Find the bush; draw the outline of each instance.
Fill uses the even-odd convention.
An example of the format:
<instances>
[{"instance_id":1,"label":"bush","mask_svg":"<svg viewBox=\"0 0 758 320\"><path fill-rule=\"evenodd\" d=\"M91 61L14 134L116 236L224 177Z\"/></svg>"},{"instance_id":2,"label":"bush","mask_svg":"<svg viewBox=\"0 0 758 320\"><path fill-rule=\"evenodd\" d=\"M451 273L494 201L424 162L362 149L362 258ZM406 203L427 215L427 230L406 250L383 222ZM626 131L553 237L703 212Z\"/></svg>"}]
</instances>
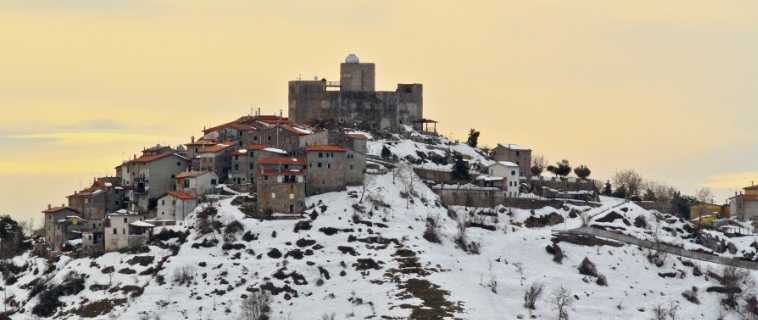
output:
<instances>
[{"instance_id":1,"label":"bush","mask_svg":"<svg viewBox=\"0 0 758 320\"><path fill-rule=\"evenodd\" d=\"M61 304L59 300L60 296L74 295L84 290L84 277L81 275L77 275L70 273L64 281L59 285L53 285L39 293L39 303L32 308L31 312L36 315L42 317L49 317L53 315L55 311Z\"/></svg>"},{"instance_id":2,"label":"bush","mask_svg":"<svg viewBox=\"0 0 758 320\"><path fill-rule=\"evenodd\" d=\"M543 293L544 285L537 282L535 282L525 289L524 300L524 307L534 310L536 309L535 304L542 294Z\"/></svg>"},{"instance_id":3,"label":"bush","mask_svg":"<svg viewBox=\"0 0 758 320\"><path fill-rule=\"evenodd\" d=\"M239 221L235 220L231 222L225 227L224 232L226 234L230 234L238 232L244 230L243 226Z\"/></svg>"},{"instance_id":4,"label":"bush","mask_svg":"<svg viewBox=\"0 0 758 320\"><path fill-rule=\"evenodd\" d=\"M435 243L442 243L438 233L439 227L439 221L437 216L431 216L431 215L427 217L426 229L424 233L423 238L430 242Z\"/></svg>"},{"instance_id":5,"label":"bush","mask_svg":"<svg viewBox=\"0 0 758 320\"><path fill-rule=\"evenodd\" d=\"M271 297L269 292L265 291L257 291L252 293L243 299L241 306L242 319L247 320L269 320L268 314L270 310Z\"/></svg>"},{"instance_id":6,"label":"bush","mask_svg":"<svg viewBox=\"0 0 758 320\"><path fill-rule=\"evenodd\" d=\"M181 285L185 284L190 284L194 277L195 273L195 266L188 264L181 267L175 268L173 276L173 281Z\"/></svg>"},{"instance_id":7,"label":"bush","mask_svg":"<svg viewBox=\"0 0 758 320\"><path fill-rule=\"evenodd\" d=\"M682 296L688 301L695 304L700 304L699 298L697 296L697 287L693 287L692 290L687 290L682 293Z\"/></svg>"},{"instance_id":8,"label":"bush","mask_svg":"<svg viewBox=\"0 0 758 320\"><path fill-rule=\"evenodd\" d=\"M597 277L598 275L596 267L586 256L583 261L581 263L578 268L580 274L592 276Z\"/></svg>"}]
</instances>

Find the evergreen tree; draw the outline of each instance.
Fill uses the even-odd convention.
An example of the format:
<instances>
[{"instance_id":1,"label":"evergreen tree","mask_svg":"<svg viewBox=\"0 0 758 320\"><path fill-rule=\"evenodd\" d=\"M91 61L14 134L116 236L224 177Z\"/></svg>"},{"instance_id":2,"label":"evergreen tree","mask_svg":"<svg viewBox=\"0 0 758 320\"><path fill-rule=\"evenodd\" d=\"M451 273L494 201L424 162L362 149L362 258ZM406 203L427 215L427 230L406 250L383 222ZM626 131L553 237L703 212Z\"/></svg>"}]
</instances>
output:
<instances>
[{"instance_id":1,"label":"evergreen tree","mask_svg":"<svg viewBox=\"0 0 758 320\"><path fill-rule=\"evenodd\" d=\"M560 162L556 162L556 166L551 165L547 167L547 171L548 171L559 177L564 178L569 174L571 173L571 167L568 160L565 159Z\"/></svg>"},{"instance_id":2,"label":"evergreen tree","mask_svg":"<svg viewBox=\"0 0 758 320\"><path fill-rule=\"evenodd\" d=\"M612 189L611 184L609 180L608 179L602 191L602 195L607 196L611 196L612 194Z\"/></svg>"},{"instance_id":3,"label":"evergreen tree","mask_svg":"<svg viewBox=\"0 0 758 320\"><path fill-rule=\"evenodd\" d=\"M385 145L384 145L381 151L381 158L388 161L392 154L388 147Z\"/></svg>"},{"instance_id":4,"label":"evergreen tree","mask_svg":"<svg viewBox=\"0 0 758 320\"><path fill-rule=\"evenodd\" d=\"M626 198L628 194L626 187L623 185L622 185L618 187L613 191L612 196L618 198Z\"/></svg>"},{"instance_id":5,"label":"evergreen tree","mask_svg":"<svg viewBox=\"0 0 758 320\"><path fill-rule=\"evenodd\" d=\"M467 144L471 147L476 147L478 143L478 138L480 134L480 132L472 128L469 133L467 141Z\"/></svg>"},{"instance_id":6,"label":"evergreen tree","mask_svg":"<svg viewBox=\"0 0 758 320\"><path fill-rule=\"evenodd\" d=\"M652 189L648 188L643 196L643 200L646 201L657 201L657 197Z\"/></svg>"},{"instance_id":7,"label":"evergreen tree","mask_svg":"<svg viewBox=\"0 0 758 320\"><path fill-rule=\"evenodd\" d=\"M585 179L591 174L591 170L587 167L584 165L580 165L574 169L574 173L581 179Z\"/></svg>"},{"instance_id":8,"label":"evergreen tree","mask_svg":"<svg viewBox=\"0 0 758 320\"><path fill-rule=\"evenodd\" d=\"M462 155L456 153L452 171L452 176L453 180L460 181L466 181L470 180L469 167L467 163L463 159Z\"/></svg>"}]
</instances>

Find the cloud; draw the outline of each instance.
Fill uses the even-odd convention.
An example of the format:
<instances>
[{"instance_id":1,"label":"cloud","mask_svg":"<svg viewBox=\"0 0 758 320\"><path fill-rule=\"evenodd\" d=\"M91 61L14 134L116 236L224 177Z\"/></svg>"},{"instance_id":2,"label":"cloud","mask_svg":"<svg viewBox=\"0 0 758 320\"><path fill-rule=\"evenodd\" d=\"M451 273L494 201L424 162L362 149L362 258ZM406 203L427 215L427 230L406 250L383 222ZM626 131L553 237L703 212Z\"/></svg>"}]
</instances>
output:
<instances>
[{"instance_id":1,"label":"cloud","mask_svg":"<svg viewBox=\"0 0 758 320\"><path fill-rule=\"evenodd\" d=\"M128 133L97 131L81 132L63 132L45 133L31 134L11 135L6 137L13 139L17 139L35 142L45 141L45 142L65 144L89 144L112 143L137 142L152 143L163 141L167 141L176 140L176 137Z\"/></svg>"}]
</instances>

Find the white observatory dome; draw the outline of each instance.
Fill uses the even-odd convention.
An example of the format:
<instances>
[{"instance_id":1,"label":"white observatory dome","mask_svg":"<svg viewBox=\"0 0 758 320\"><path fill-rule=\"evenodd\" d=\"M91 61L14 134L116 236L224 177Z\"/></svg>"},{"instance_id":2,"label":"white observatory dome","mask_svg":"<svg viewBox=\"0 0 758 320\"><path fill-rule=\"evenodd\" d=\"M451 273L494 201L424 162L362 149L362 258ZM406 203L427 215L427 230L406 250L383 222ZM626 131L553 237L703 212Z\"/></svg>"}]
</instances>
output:
<instances>
[{"instance_id":1,"label":"white observatory dome","mask_svg":"<svg viewBox=\"0 0 758 320\"><path fill-rule=\"evenodd\" d=\"M346 63L358 63L360 62L358 57L354 54L350 54L346 57L345 62Z\"/></svg>"}]
</instances>

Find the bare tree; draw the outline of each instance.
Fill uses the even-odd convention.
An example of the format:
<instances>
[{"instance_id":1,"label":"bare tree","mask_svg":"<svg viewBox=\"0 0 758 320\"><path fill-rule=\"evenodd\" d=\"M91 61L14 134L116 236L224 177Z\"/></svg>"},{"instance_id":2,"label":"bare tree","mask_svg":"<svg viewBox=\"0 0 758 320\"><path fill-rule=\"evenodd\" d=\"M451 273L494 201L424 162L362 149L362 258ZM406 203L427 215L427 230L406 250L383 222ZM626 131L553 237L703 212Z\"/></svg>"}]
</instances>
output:
<instances>
[{"instance_id":1,"label":"bare tree","mask_svg":"<svg viewBox=\"0 0 758 320\"><path fill-rule=\"evenodd\" d=\"M632 169L617 171L614 175L613 180L615 189L619 189L620 187L624 187L627 191L627 198L630 198L634 196L639 196L639 192L643 182L643 179L641 175Z\"/></svg>"},{"instance_id":2,"label":"bare tree","mask_svg":"<svg viewBox=\"0 0 758 320\"><path fill-rule=\"evenodd\" d=\"M547 166L547 161L543 155L542 154L538 154L533 157L532 158L531 165L530 169L533 175L538 176L544 171Z\"/></svg>"},{"instance_id":3,"label":"bare tree","mask_svg":"<svg viewBox=\"0 0 758 320\"><path fill-rule=\"evenodd\" d=\"M568 309L573 303L570 290L566 288L561 285L560 287L555 289L550 296L547 297L547 302L553 305L553 307L558 313L558 320L568 320Z\"/></svg>"},{"instance_id":4,"label":"bare tree","mask_svg":"<svg viewBox=\"0 0 758 320\"><path fill-rule=\"evenodd\" d=\"M361 196L358 203L362 203L362 201L367 192L372 192L370 191L374 189L375 181L376 179L374 175L368 174L364 174L363 177L363 182L360 188L361 192Z\"/></svg>"},{"instance_id":5,"label":"bare tree","mask_svg":"<svg viewBox=\"0 0 758 320\"><path fill-rule=\"evenodd\" d=\"M695 197L698 202L698 224L701 225L702 221L702 216L706 209L706 204L712 203L714 195L712 191L707 187L696 189L695 193Z\"/></svg>"},{"instance_id":6,"label":"bare tree","mask_svg":"<svg viewBox=\"0 0 758 320\"><path fill-rule=\"evenodd\" d=\"M724 292L726 295L724 302L728 306L736 309L738 302L737 300L741 297L746 294L746 289L751 290L755 288L755 284L749 271L745 269L734 266L724 266L721 271L721 284L725 287Z\"/></svg>"},{"instance_id":7,"label":"bare tree","mask_svg":"<svg viewBox=\"0 0 758 320\"><path fill-rule=\"evenodd\" d=\"M271 297L269 291L258 291L252 293L243 299L241 307L242 320L259 320L268 319L267 315L270 310Z\"/></svg>"}]
</instances>

